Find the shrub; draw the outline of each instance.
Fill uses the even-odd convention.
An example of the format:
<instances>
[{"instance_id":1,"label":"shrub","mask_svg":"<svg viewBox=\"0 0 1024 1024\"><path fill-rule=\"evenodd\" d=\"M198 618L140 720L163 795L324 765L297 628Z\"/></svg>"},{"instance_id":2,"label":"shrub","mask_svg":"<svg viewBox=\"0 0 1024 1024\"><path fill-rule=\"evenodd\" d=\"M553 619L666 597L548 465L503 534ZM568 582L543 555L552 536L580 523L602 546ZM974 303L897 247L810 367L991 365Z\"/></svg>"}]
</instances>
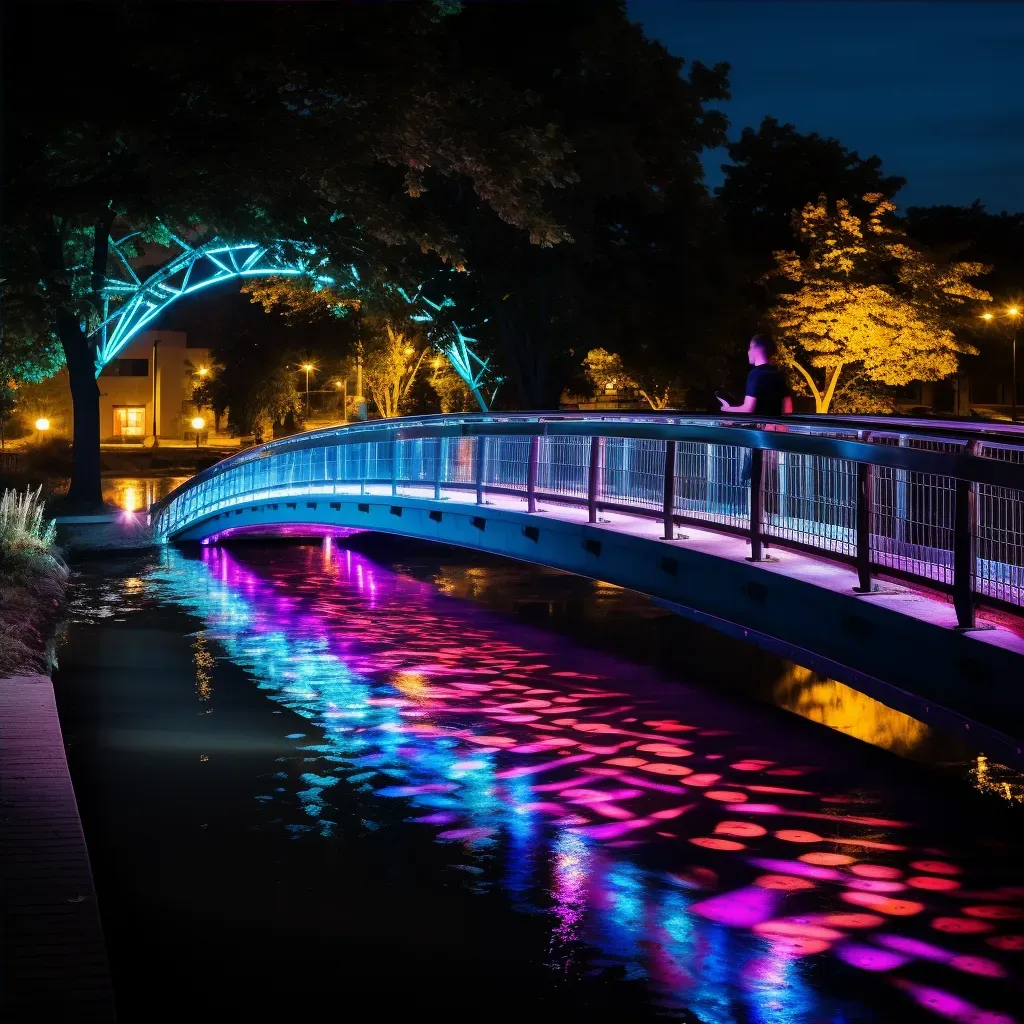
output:
<instances>
[{"instance_id":1,"label":"shrub","mask_svg":"<svg viewBox=\"0 0 1024 1024\"><path fill-rule=\"evenodd\" d=\"M43 519L44 504L41 500L41 487L34 491L27 487L24 493L11 489L6 490L0 500L0 550L5 554L13 554L20 551L33 551L49 555L55 539L55 521Z\"/></svg>"}]
</instances>

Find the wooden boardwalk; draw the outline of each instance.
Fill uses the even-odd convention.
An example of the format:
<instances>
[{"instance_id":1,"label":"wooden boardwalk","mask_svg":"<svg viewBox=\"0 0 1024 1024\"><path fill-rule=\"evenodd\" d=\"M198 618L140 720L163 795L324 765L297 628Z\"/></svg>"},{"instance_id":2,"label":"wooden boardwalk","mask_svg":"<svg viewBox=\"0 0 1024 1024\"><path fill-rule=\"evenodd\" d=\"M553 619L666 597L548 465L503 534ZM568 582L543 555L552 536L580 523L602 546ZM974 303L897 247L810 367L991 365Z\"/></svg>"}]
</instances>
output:
<instances>
[{"instance_id":1,"label":"wooden boardwalk","mask_svg":"<svg viewBox=\"0 0 1024 1024\"><path fill-rule=\"evenodd\" d=\"M100 918L87 849L67 763L52 684L47 676L25 676L0 681L0 873L3 985L0 995L0 1018L7 1024L44 1021L104 1022L115 1020L113 996Z\"/></svg>"}]
</instances>

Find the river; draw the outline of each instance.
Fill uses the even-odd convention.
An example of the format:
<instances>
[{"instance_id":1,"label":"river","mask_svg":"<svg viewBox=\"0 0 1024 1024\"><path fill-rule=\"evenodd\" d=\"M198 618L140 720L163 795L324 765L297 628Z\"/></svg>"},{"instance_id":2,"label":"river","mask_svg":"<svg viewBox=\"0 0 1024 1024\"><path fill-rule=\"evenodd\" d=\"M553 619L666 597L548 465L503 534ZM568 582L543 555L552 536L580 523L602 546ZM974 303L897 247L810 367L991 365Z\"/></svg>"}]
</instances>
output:
<instances>
[{"instance_id":1,"label":"river","mask_svg":"<svg viewBox=\"0 0 1024 1024\"><path fill-rule=\"evenodd\" d=\"M93 864L123 1022L167 1017L305 1019L317 1012L387 1020L422 1014L503 1019L727 1022L1020 1021L1024 926L1020 778L854 691L669 614L636 594L555 572L382 538L309 544L247 543L80 563L54 684Z\"/></svg>"}]
</instances>

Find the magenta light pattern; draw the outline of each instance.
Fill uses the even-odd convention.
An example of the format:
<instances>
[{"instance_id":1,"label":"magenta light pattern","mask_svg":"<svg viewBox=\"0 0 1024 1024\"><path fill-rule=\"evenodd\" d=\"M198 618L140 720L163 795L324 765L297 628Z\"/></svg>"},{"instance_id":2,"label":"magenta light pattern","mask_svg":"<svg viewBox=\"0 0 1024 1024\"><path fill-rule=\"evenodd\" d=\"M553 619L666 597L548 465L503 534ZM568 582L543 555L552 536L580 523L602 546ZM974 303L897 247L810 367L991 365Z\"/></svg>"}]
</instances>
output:
<instances>
[{"instance_id":1,"label":"magenta light pattern","mask_svg":"<svg viewBox=\"0 0 1024 1024\"><path fill-rule=\"evenodd\" d=\"M393 807L452 849L472 888L498 883L515 903L551 916L550 969L568 971L582 944L650 986L655 1001L708 1022L743 1020L774 1022L935 1019L975 1024L1013 1024L1021 999L1020 970L1024 957L1024 893L1020 860L965 837L951 839L916 821L878 779L864 784L828 761L826 742L800 746L772 728L760 710L654 677L652 672L480 612L328 540L272 557L208 546L196 560L169 549L155 577L156 592L204 618L208 636L271 697L310 722L295 738L305 760L299 793L309 841L333 840L332 789L352 786ZM549 899L527 907L539 886Z\"/></svg>"}]
</instances>

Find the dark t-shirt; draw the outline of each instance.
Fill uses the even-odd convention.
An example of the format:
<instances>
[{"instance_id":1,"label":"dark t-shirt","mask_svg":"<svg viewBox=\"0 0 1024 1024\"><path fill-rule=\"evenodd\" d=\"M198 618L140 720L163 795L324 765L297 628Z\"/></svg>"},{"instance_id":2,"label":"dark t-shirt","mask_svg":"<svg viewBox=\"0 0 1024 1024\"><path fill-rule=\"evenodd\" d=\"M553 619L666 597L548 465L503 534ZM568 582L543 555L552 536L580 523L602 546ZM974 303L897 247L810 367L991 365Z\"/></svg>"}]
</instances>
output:
<instances>
[{"instance_id":1,"label":"dark t-shirt","mask_svg":"<svg viewBox=\"0 0 1024 1024\"><path fill-rule=\"evenodd\" d=\"M779 368L770 362L752 368L747 377L745 395L756 398L755 412L762 415L777 416L782 414L783 399L791 395L785 376Z\"/></svg>"}]
</instances>

